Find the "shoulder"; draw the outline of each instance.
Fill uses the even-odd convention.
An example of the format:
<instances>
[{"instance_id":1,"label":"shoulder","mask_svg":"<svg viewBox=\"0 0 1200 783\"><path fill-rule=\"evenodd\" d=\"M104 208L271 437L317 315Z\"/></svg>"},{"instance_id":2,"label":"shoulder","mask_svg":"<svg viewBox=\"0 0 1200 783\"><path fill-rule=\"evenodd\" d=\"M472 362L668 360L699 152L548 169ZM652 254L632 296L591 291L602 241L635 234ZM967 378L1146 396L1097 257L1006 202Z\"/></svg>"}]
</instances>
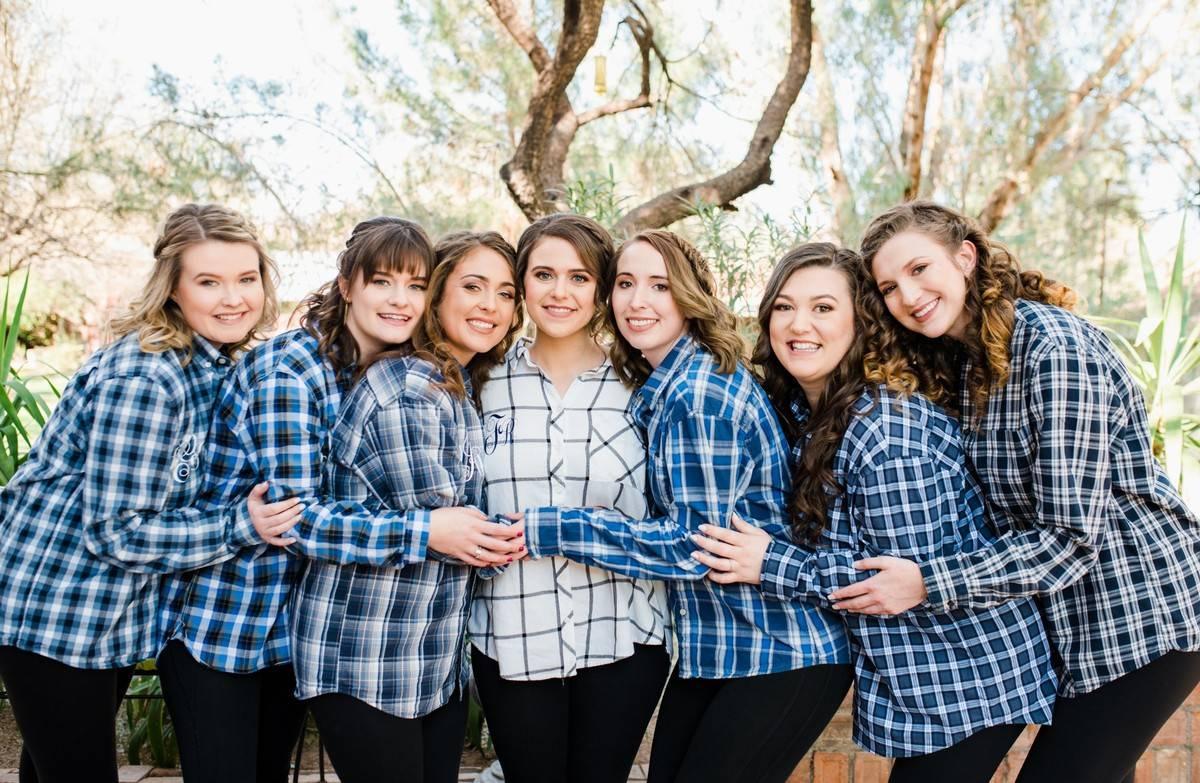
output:
<instances>
[{"instance_id":1,"label":"shoulder","mask_svg":"<svg viewBox=\"0 0 1200 783\"><path fill-rule=\"evenodd\" d=\"M881 385L865 389L854 405L852 417L843 440L842 450L850 466L866 466L900 458L934 455L953 457L961 452L960 431L958 423L939 407L920 394L900 395Z\"/></svg>"},{"instance_id":2,"label":"shoulder","mask_svg":"<svg viewBox=\"0 0 1200 783\"><path fill-rule=\"evenodd\" d=\"M95 386L111 381L129 382L134 381L161 387L162 392L168 396L181 399L186 396L187 386L181 352L173 349L160 352L149 352L142 350L136 333L131 333L100 349L81 371L82 373L91 364L92 372L89 385Z\"/></svg>"},{"instance_id":3,"label":"shoulder","mask_svg":"<svg viewBox=\"0 0 1200 783\"><path fill-rule=\"evenodd\" d=\"M1058 306L1020 299L1015 304L1014 323L1010 346L1014 361L1033 356L1038 357L1055 350L1071 353L1088 353L1108 344L1107 338L1098 327L1078 315Z\"/></svg>"},{"instance_id":4,"label":"shoulder","mask_svg":"<svg viewBox=\"0 0 1200 783\"><path fill-rule=\"evenodd\" d=\"M278 374L292 375L300 377L314 373L324 373L326 364L320 354L317 340L302 329L293 329L278 335L252 349L242 360L239 367L240 373L253 383Z\"/></svg>"},{"instance_id":5,"label":"shoulder","mask_svg":"<svg viewBox=\"0 0 1200 783\"><path fill-rule=\"evenodd\" d=\"M381 407L400 401L409 404L443 407L450 403L450 393L443 388L444 378L434 365L424 359L411 356L391 357L376 362L369 367L358 387L370 392Z\"/></svg>"},{"instance_id":6,"label":"shoulder","mask_svg":"<svg viewBox=\"0 0 1200 783\"><path fill-rule=\"evenodd\" d=\"M752 373L740 362L732 373L719 373L717 361L706 351L700 349L668 380L664 395L665 413L677 416L714 416L739 421L749 412L755 412L763 405L769 408L765 395Z\"/></svg>"}]
</instances>

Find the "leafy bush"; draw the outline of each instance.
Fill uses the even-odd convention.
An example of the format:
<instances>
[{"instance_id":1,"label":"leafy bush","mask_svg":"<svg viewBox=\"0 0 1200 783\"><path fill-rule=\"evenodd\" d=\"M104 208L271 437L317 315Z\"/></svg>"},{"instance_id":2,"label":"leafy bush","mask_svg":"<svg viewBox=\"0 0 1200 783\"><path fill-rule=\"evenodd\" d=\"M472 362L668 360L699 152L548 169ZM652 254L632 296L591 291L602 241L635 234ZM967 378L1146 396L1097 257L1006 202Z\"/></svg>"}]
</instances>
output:
<instances>
[{"instance_id":1,"label":"leafy bush","mask_svg":"<svg viewBox=\"0 0 1200 783\"><path fill-rule=\"evenodd\" d=\"M6 279L3 307L0 311L0 420L0 486L6 485L25 459L36 435L44 425L51 408L42 397L34 393L13 366L21 332L21 318L30 281L26 275L15 305L9 310L12 277ZM47 379L52 394L57 398L61 392Z\"/></svg>"}]
</instances>

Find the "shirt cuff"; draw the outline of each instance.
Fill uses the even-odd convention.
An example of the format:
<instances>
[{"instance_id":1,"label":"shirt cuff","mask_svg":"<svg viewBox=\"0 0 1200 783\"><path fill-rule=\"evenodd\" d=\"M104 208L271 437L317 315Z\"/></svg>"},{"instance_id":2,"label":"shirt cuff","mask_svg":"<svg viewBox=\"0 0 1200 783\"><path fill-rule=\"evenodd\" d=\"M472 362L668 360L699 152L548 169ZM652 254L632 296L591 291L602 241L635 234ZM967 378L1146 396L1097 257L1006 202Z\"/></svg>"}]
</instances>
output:
<instances>
[{"instance_id":1,"label":"shirt cuff","mask_svg":"<svg viewBox=\"0 0 1200 783\"><path fill-rule=\"evenodd\" d=\"M394 555L394 565L400 568L426 560L430 553L428 549L432 512L428 509L414 509L407 512L390 512L387 523L394 528L394 535L388 538L398 542L397 550Z\"/></svg>"},{"instance_id":2,"label":"shirt cuff","mask_svg":"<svg viewBox=\"0 0 1200 783\"><path fill-rule=\"evenodd\" d=\"M797 548L788 542L773 538L769 544L763 558L761 569L759 589L767 597L781 601L790 601L795 593L796 570L788 567L794 562Z\"/></svg>"},{"instance_id":3,"label":"shirt cuff","mask_svg":"<svg viewBox=\"0 0 1200 783\"><path fill-rule=\"evenodd\" d=\"M244 548L257 546L265 543L259 535L253 524L248 508L247 501L244 499L233 507L233 511L228 525L226 537L229 544L235 551Z\"/></svg>"},{"instance_id":4,"label":"shirt cuff","mask_svg":"<svg viewBox=\"0 0 1200 783\"><path fill-rule=\"evenodd\" d=\"M962 570L955 557L930 559L921 564L920 568L927 594L924 605L936 611L943 611L956 608L965 586L965 581L960 579L956 581L955 576L962 577Z\"/></svg>"},{"instance_id":5,"label":"shirt cuff","mask_svg":"<svg viewBox=\"0 0 1200 783\"><path fill-rule=\"evenodd\" d=\"M558 507L542 507L525 511L525 532L526 546L532 560L547 556L561 555L561 521Z\"/></svg>"}]
</instances>

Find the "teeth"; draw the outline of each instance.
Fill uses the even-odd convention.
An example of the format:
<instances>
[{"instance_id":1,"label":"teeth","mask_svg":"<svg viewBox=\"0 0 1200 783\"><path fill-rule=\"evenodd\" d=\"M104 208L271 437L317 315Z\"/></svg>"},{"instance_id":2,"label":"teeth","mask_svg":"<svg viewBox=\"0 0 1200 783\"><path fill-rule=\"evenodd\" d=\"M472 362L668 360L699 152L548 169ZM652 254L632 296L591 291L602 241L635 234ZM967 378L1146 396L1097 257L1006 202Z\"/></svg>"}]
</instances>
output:
<instances>
[{"instance_id":1,"label":"teeth","mask_svg":"<svg viewBox=\"0 0 1200 783\"><path fill-rule=\"evenodd\" d=\"M395 321L401 323L405 323L411 319L407 316L391 314L380 314L380 317L386 320Z\"/></svg>"},{"instance_id":2,"label":"teeth","mask_svg":"<svg viewBox=\"0 0 1200 783\"><path fill-rule=\"evenodd\" d=\"M819 349L819 345L815 343L806 341L793 341L788 343L789 348L793 351L809 352L813 352Z\"/></svg>"},{"instance_id":3,"label":"teeth","mask_svg":"<svg viewBox=\"0 0 1200 783\"><path fill-rule=\"evenodd\" d=\"M913 316L917 318L923 317L932 311L932 310L939 300L935 299L924 306L913 312Z\"/></svg>"},{"instance_id":4,"label":"teeth","mask_svg":"<svg viewBox=\"0 0 1200 783\"><path fill-rule=\"evenodd\" d=\"M655 323L655 319L627 319L627 322L632 326L637 327L641 327L648 326Z\"/></svg>"},{"instance_id":5,"label":"teeth","mask_svg":"<svg viewBox=\"0 0 1200 783\"><path fill-rule=\"evenodd\" d=\"M235 314L220 314L213 316L220 320L227 321L235 321L241 318L245 313L239 313Z\"/></svg>"},{"instance_id":6,"label":"teeth","mask_svg":"<svg viewBox=\"0 0 1200 783\"><path fill-rule=\"evenodd\" d=\"M479 320L471 319L467 323L473 327L480 330L489 331L495 327L495 324Z\"/></svg>"},{"instance_id":7,"label":"teeth","mask_svg":"<svg viewBox=\"0 0 1200 783\"><path fill-rule=\"evenodd\" d=\"M554 306L547 306L543 308L554 314L561 315L565 315L574 312L574 310L570 308Z\"/></svg>"}]
</instances>

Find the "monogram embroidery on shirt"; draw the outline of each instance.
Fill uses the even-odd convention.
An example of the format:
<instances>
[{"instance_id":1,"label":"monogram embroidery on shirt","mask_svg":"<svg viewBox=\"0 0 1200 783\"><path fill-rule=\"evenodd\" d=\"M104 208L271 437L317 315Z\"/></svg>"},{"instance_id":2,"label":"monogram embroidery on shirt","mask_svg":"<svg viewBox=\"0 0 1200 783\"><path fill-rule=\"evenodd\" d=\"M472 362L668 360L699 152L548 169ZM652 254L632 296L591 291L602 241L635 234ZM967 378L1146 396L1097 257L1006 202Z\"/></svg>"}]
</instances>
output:
<instances>
[{"instance_id":1,"label":"monogram embroidery on shirt","mask_svg":"<svg viewBox=\"0 0 1200 783\"><path fill-rule=\"evenodd\" d=\"M191 479L199 464L201 445L200 439L194 434L189 434L183 438L174 451L172 463L172 473L174 480L180 483L185 483Z\"/></svg>"},{"instance_id":2,"label":"monogram embroidery on shirt","mask_svg":"<svg viewBox=\"0 0 1200 783\"><path fill-rule=\"evenodd\" d=\"M515 424L515 417L499 414L489 414L484 424L483 441L485 454L492 454L501 445L511 443L513 439L513 431Z\"/></svg>"},{"instance_id":3,"label":"monogram embroidery on shirt","mask_svg":"<svg viewBox=\"0 0 1200 783\"><path fill-rule=\"evenodd\" d=\"M471 446L467 446L464 450L463 459L464 472L463 481L469 483L475 475L478 468L479 457L475 448Z\"/></svg>"}]
</instances>

